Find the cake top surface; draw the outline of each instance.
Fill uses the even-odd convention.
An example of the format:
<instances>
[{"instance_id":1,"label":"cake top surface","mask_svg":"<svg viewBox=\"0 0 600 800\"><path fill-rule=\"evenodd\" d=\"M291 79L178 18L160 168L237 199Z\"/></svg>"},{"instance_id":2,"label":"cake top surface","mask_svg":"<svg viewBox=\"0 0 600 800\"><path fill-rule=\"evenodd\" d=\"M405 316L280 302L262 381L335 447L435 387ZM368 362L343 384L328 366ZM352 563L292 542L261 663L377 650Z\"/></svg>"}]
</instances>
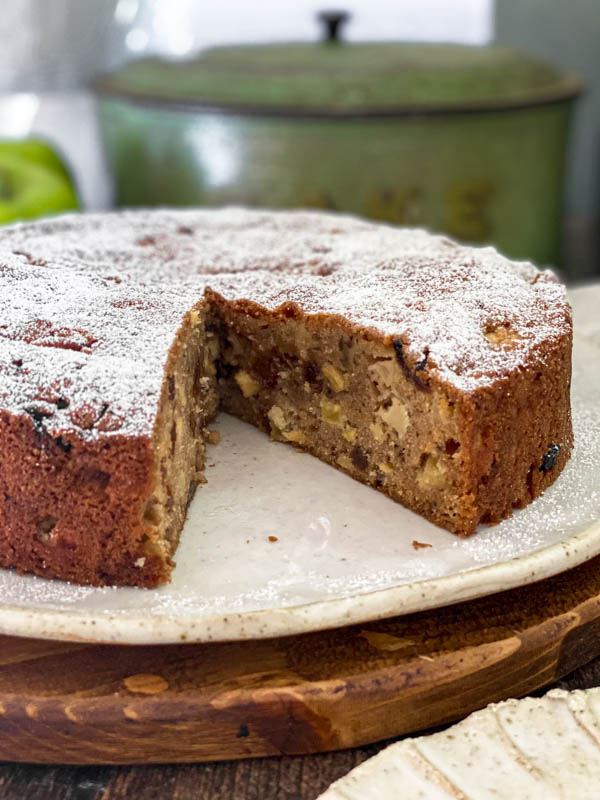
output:
<instances>
[{"instance_id":1,"label":"cake top surface","mask_svg":"<svg viewBox=\"0 0 600 800\"><path fill-rule=\"evenodd\" d=\"M491 248L466 247L419 229L395 228L345 216L312 212L268 212L230 208L215 210L140 210L69 216L5 228L0 235L0 294L4 311L0 327L0 406L16 413L45 413L44 424L49 431L74 427L90 438L101 433L150 433L155 418L167 352L187 310L202 299L207 286L230 300L248 300L271 310L292 302L305 314L336 314L360 328L385 337L400 338L409 356L418 361L427 356L427 367L461 390L471 391L511 373L544 343L569 331L570 315L563 288L550 272L540 272L530 263L509 261Z\"/></svg>"}]
</instances>

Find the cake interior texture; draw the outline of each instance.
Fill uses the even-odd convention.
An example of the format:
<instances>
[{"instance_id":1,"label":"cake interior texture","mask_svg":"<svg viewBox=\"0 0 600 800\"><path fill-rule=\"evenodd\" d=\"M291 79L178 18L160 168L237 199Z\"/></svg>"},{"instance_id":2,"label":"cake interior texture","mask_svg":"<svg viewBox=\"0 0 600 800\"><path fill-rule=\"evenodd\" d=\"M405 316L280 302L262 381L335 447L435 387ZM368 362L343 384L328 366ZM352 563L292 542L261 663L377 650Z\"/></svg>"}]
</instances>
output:
<instances>
[{"instance_id":1,"label":"cake interior texture","mask_svg":"<svg viewBox=\"0 0 600 800\"><path fill-rule=\"evenodd\" d=\"M490 249L477 251L419 231L405 232L339 216L225 210L210 212L143 212L70 218L51 224L18 227L0 237L0 291L10 298L0 330L0 566L83 584L155 586L168 580L188 506L204 476L206 439L219 408L256 426L274 439L308 452L459 536L473 535L480 523L497 523L541 494L559 475L573 448L570 410L571 320L564 292L552 276L526 264L512 264ZM387 258L405 249L405 259Z\"/></svg>"},{"instance_id":2,"label":"cake interior texture","mask_svg":"<svg viewBox=\"0 0 600 800\"><path fill-rule=\"evenodd\" d=\"M300 447L358 480L368 484L440 526L462 536L473 534L479 523L498 522L535 498L550 478L540 468L540 455L550 448L546 440L548 418L540 419L540 404L548 408L553 428L569 438L568 424L563 417L565 399L559 387L544 375L542 362L533 362L513 380L509 415L503 388L467 394L427 376L426 356L412 361L401 339L384 340L359 334L343 321L306 317L298 313L267 313L244 302L239 305L214 297L210 326L220 334L220 354L217 363L218 387L223 409L269 433L273 439ZM510 332L502 328L503 341L509 341ZM561 353L568 371L568 352ZM520 425L527 420L526 438Z\"/></svg>"},{"instance_id":3,"label":"cake interior texture","mask_svg":"<svg viewBox=\"0 0 600 800\"><path fill-rule=\"evenodd\" d=\"M143 522L150 530L147 547L150 553L155 550L160 560L170 566L171 558L177 547L189 505L200 482L205 482L205 444L206 426L215 416L218 404L216 391L214 357L210 351L215 337L205 331L204 312L198 309L187 314L168 355L153 439L153 459L152 492L145 501L142 513Z\"/></svg>"}]
</instances>

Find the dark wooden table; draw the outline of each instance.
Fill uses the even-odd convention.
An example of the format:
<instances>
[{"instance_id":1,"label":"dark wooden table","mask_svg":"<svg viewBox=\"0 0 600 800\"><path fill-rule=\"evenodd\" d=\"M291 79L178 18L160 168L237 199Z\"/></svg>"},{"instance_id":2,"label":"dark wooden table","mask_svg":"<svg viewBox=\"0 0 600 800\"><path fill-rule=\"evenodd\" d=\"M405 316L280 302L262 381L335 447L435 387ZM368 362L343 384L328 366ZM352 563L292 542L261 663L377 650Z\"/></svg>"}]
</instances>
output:
<instances>
[{"instance_id":1,"label":"dark wooden table","mask_svg":"<svg viewBox=\"0 0 600 800\"><path fill-rule=\"evenodd\" d=\"M129 767L100 767L42 766L27 764L0 763L0 800L118 800L125 798L139 800L314 800L332 782L375 753L389 742L347 751L312 756L271 758L192 765L156 765ZM569 675L554 686L566 689L588 688L600 685L600 657Z\"/></svg>"}]
</instances>

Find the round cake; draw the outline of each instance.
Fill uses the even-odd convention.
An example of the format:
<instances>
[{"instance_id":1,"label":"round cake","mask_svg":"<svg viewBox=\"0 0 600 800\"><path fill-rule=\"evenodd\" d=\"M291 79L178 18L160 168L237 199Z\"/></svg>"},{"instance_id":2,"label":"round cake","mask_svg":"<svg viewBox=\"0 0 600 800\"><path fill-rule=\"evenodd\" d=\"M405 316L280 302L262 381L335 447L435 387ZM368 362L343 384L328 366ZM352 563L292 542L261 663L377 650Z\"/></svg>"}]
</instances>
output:
<instances>
[{"instance_id":1,"label":"round cake","mask_svg":"<svg viewBox=\"0 0 600 800\"><path fill-rule=\"evenodd\" d=\"M457 535L472 535L479 524L497 522L534 499L559 475L571 452L570 391L572 324L564 289L552 273L502 257L492 248L470 248L427 232L374 224L356 218L311 212L268 212L229 208L216 210L146 210L70 216L5 228L0 235L0 289L3 311L0 330L0 565L85 584L154 586L168 579L187 507L204 475L204 454L209 425L219 407L320 458Z\"/></svg>"}]
</instances>

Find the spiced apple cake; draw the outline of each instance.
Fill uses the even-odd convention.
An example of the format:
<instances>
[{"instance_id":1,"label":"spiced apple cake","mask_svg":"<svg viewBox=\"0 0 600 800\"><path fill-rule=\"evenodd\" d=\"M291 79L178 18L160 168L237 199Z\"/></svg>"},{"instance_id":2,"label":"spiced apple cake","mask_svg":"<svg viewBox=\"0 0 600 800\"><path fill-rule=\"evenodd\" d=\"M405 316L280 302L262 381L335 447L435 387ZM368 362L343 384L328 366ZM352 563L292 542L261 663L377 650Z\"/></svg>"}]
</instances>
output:
<instances>
[{"instance_id":1,"label":"spiced apple cake","mask_svg":"<svg viewBox=\"0 0 600 800\"><path fill-rule=\"evenodd\" d=\"M342 216L312 212L266 212L231 209L133 211L71 216L3 229L0 240L0 565L85 584L154 586L168 579L187 507L204 475L204 446L209 423L220 407L368 484L439 525L461 536L473 534L480 523L495 523L532 501L559 475L571 452L570 386L572 325L564 290L551 273L503 258L492 248L470 248L420 230L399 229Z\"/></svg>"}]
</instances>

